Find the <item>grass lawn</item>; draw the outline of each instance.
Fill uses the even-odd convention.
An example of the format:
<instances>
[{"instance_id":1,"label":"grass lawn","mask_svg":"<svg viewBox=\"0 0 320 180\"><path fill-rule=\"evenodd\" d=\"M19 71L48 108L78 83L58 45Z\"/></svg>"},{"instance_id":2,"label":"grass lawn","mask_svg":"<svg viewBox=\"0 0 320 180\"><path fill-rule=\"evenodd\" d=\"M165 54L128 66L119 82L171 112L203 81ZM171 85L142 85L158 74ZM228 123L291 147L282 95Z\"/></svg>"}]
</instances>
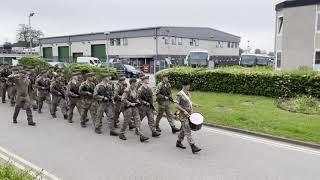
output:
<instances>
[{"instance_id":1,"label":"grass lawn","mask_svg":"<svg viewBox=\"0 0 320 180\"><path fill-rule=\"evenodd\" d=\"M206 92L192 92L192 101L202 106L194 109L194 112L199 112L204 115L206 123L221 125L232 127L274 135L298 140L320 144L320 115L309 115L287 112L276 107L275 99L264 97L229 94ZM173 92L176 94L177 90Z\"/></svg>"},{"instance_id":2,"label":"grass lawn","mask_svg":"<svg viewBox=\"0 0 320 180\"><path fill-rule=\"evenodd\" d=\"M13 165L9 164L5 163L7 164L1 164L0 167L0 179L3 180L33 180L34 178L27 173L29 172L18 170L20 169L16 169Z\"/></svg>"}]
</instances>

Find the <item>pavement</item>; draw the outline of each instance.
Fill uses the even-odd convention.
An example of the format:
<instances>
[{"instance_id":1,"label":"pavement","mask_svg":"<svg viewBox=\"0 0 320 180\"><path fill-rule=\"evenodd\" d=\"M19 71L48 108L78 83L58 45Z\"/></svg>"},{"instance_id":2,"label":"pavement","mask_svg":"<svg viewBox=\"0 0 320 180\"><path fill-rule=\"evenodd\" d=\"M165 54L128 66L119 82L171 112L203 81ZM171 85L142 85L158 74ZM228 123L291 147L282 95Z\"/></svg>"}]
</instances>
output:
<instances>
[{"instance_id":1,"label":"pavement","mask_svg":"<svg viewBox=\"0 0 320 180\"><path fill-rule=\"evenodd\" d=\"M46 107L43 114L34 113L34 119L37 124L36 128L27 126L25 111L21 111L18 119L19 123L15 125L11 123L13 108L6 104L0 104L0 146L14 154L42 168L61 179L74 180L123 180L132 179L161 180L169 179L204 180L208 179L231 180L320 180L320 151L312 149L254 137L206 127L197 132L193 132L193 136L197 145L203 149L199 154L192 154L190 148L185 140L186 150L176 149L175 144L178 135L173 135L166 119L162 119L161 126L163 130L161 138L152 138L146 143L141 143L132 130L127 132L128 141L123 141L116 137L112 137L108 135L105 119L104 120L102 136L95 134L90 121L88 128L80 128L79 116L75 113L75 123L71 124L64 120L58 111L58 119L52 119ZM142 126L143 132L150 137L151 133L144 119Z\"/></svg>"}]
</instances>

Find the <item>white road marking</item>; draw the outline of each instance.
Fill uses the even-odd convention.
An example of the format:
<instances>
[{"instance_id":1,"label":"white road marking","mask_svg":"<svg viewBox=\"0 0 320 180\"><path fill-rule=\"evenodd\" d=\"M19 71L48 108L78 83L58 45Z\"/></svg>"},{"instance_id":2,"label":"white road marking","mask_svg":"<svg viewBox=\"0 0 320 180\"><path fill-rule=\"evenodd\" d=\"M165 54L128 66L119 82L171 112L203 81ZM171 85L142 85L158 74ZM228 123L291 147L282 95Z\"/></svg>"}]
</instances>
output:
<instances>
[{"instance_id":1,"label":"white road marking","mask_svg":"<svg viewBox=\"0 0 320 180\"><path fill-rule=\"evenodd\" d=\"M36 177L37 180L42 180L46 179L53 180L61 180L61 178L59 178L45 170L31 163L20 157L19 156L12 153L0 146L0 158L12 164L18 168L24 170L29 171L29 174Z\"/></svg>"},{"instance_id":2,"label":"white road marking","mask_svg":"<svg viewBox=\"0 0 320 180\"><path fill-rule=\"evenodd\" d=\"M207 129L212 132L218 134L225 135L233 137L235 137L250 141L261 143L269 145L276 147L283 148L291 150L305 153L315 155L320 156L320 151L310 148L299 146L294 145L286 143L274 141L248 135L244 135L239 133L227 131L228 130L222 130L214 128L210 128L206 127L205 129Z\"/></svg>"}]
</instances>

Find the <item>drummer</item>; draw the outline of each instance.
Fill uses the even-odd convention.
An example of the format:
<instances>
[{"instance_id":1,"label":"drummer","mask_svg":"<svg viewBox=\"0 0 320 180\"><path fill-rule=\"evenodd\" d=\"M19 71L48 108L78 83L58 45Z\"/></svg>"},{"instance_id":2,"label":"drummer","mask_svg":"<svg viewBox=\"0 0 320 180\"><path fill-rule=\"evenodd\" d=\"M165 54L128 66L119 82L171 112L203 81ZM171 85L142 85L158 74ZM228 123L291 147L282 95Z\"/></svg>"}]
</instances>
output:
<instances>
[{"instance_id":1,"label":"drummer","mask_svg":"<svg viewBox=\"0 0 320 180\"><path fill-rule=\"evenodd\" d=\"M192 107L193 107L191 99L191 95L189 91L190 90L191 82L187 80L183 80L185 81L182 81L182 89L177 95L175 103L176 103L176 107L178 111L178 116L181 123L181 130L178 136L178 141L177 139L176 146L177 148L186 149L186 148L182 143L183 140L186 135L189 144L190 144L192 151L192 153L196 153L202 150L196 146L192 137L191 133L191 129L189 125L189 117L192 113Z\"/></svg>"}]
</instances>

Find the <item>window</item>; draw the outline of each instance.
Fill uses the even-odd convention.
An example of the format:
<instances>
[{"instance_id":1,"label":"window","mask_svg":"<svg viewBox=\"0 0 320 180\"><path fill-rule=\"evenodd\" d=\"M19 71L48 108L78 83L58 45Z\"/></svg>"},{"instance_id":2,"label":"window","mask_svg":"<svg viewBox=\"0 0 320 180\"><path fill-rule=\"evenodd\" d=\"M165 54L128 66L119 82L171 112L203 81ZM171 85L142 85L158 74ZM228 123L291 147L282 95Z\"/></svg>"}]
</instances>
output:
<instances>
[{"instance_id":1,"label":"window","mask_svg":"<svg viewBox=\"0 0 320 180\"><path fill-rule=\"evenodd\" d=\"M281 52L278 52L277 55L277 68L280 68L281 66Z\"/></svg>"},{"instance_id":2,"label":"window","mask_svg":"<svg viewBox=\"0 0 320 180\"><path fill-rule=\"evenodd\" d=\"M318 65L320 64L320 51L317 51L315 55L315 64Z\"/></svg>"},{"instance_id":3,"label":"window","mask_svg":"<svg viewBox=\"0 0 320 180\"><path fill-rule=\"evenodd\" d=\"M231 48L231 42L228 42L228 48Z\"/></svg>"},{"instance_id":4,"label":"window","mask_svg":"<svg viewBox=\"0 0 320 180\"><path fill-rule=\"evenodd\" d=\"M110 39L110 46L114 46L115 42L115 40L114 39Z\"/></svg>"},{"instance_id":5,"label":"window","mask_svg":"<svg viewBox=\"0 0 320 180\"><path fill-rule=\"evenodd\" d=\"M123 38L123 45L126 46L128 45L128 39L127 38Z\"/></svg>"},{"instance_id":6,"label":"window","mask_svg":"<svg viewBox=\"0 0 320 180\"><path fill-rule=\"evenodd\" d=\"M169 37L164 37L165 43L165 44L169 44Z\"/></svg>"},{"instance_id":7,"label":"window","mask_svg":"<svg viewBox=\"0 0 320 180\"><path fill-rule=\"evenodd\" d=\"M317 19L318 17L317 22L317 31L320 31L320 13L318 13L318 16Z\"/></svg>"},{"instance_id":8,"label":"window","mask_svg":"<svg viewBox=\"0 0 320 180\"><path fill-rule=\"evenodd\" d=\"M238 48L239 44L237 43L235 43L235 48Z\"/></svg>"},{"instance_id":9,"label":"window","mask_svg":"<svg viewBox=\"0 0 320 180\"><path fill-rule=\"evenodd\" d=\"M190 46L194 46L194 42L193 39L190 39Z\"/></svg>"},{"instance_id":10,"label":"window","mask_svg":"<svg viewBox=\"0 0 320 180\"><path fill-rule=\"evenodd\" d=\"M222 48L225 46L223 46L224 42L220 42L219 44L221 49Z\"/></svg>"},{"instance_id":11,"label":"window","mask_svg":"<svg viewBox=\"0 0 320 180\"><path fill-rule=\"evenodd\" d=\"M182 38L178 38L178 45L182 45Z\"/></svg>"},{"instance_id":12,"label":"window","mask_svg":"<svg viewBox=\"0 0 320 180\"><path fill-rule=\"evenodd\" d=\"M172 37L171 40L172 45L176 45L176 37Z\"/></svg>"},{"instance_id":13,"label":"window","mask_svg":"<svg viewBox=\"0 0 320 180\"><path fill-rule=\"evenodd\" d=\"M121 40L122 39L118 38L116 40L116 45L119 46L121 45Z\"/></svg>"},{"instance_id":14,"label":"window","mask_svg":"<svg viewBox=\"0 0 320 180\"><path fill-rule=\"evenodd\" d=\"M278 20L278 34L282 34L283 24L283 19L284 21L283 17L279 17Z\"/></svg>"},{"instance_id":15,"label":"window","mask_svg":"<svg viewBox=\"0 0 320 180\"><path fill-rule=\"evenodd\" d=\"M234 48L235 44L235 43L232 42L231 44L231 48Z\"/></svg>"},{"instance_id":16,"label":"window","mask_svg":"<svg viewBox=\"0 0 320 180\"><path fill-rule=\"evenodd\" d=\"M220 46L220 41L217 41L216 44L216 48L219 48Z\"/></svg>"}]
</instances>

